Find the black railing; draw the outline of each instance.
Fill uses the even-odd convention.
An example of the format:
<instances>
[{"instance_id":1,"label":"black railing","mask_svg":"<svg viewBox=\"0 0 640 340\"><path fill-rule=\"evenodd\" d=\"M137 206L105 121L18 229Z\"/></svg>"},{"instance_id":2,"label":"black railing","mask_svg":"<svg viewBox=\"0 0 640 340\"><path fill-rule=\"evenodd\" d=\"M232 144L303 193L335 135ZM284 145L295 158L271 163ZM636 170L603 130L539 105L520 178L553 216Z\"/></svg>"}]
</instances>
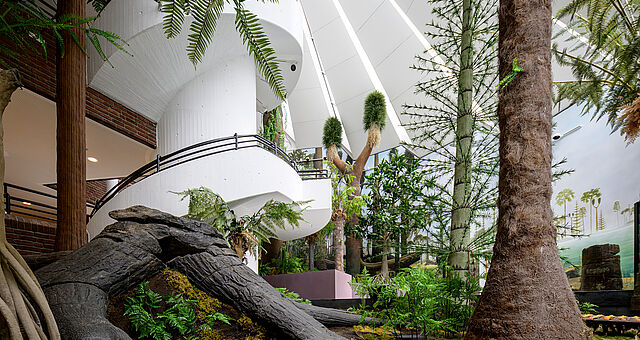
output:
<instances>
[{"instance_id":1,"label":"black railing","mask_svg":"<svg viewBox=\"0 0 640 340\"><path fill-rule=\"evenodd\" d=\"M19 215L36 218L53 222L57 222L57 196L32 189L4 182L5 210L7 214ZM87 202L87 207L94 208L93 204Z\"/></svg>"},{"instance_id":2,"label":"black railing","mask_svg":"<svg viewBox=\"0 0 640 340\"><path fill-rule=\"evenodd\" d=\"M110 189L104 196L97 201L90 215L91 217L103 206L120 192L129 186L159 172L196 160L225 152L251 148L261 148L267 150L283 160L299 173L301 179L306 180L328 178L328 174L327 170L300 170L297 164L281 149L273 142L259 135L240 135L236 134L232 136L219 138L198 143L184 148L163 156L158 155L155 160L144 165L129 175L120 180L118 184Z\"/></svg>"}]
</instances>

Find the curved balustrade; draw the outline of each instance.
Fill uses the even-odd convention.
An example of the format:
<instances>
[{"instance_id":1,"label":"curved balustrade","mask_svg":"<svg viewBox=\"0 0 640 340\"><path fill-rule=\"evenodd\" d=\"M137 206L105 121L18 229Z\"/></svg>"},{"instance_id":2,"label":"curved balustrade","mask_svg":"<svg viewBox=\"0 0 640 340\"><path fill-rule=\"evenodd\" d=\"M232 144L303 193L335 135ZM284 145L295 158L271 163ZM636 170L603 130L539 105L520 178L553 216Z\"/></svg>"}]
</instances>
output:
<instances>
[{"instance_id":1,"label":"curved balustrade","mask_svg":"<svg viewBox=\"0 0 640 340\"><path fill-rule=\"evenodd\" d=\"M121 180L118 184L109 190L102 198L97 201L90 215L92 218L98 210L125 188L159 172L193 161L206 157L213 156L220 153L250 148L261 148L269 151L284 161L297 171L302 180L323 179L328 178L328 173L326 169L308 170L299 170L298 165L281 149L274 143L259 135L240 135L236 134L232 136L219 138L198 143L184 148L163 156L157 156L156 160L149 162Z\"/></svg>"}]
</instances>

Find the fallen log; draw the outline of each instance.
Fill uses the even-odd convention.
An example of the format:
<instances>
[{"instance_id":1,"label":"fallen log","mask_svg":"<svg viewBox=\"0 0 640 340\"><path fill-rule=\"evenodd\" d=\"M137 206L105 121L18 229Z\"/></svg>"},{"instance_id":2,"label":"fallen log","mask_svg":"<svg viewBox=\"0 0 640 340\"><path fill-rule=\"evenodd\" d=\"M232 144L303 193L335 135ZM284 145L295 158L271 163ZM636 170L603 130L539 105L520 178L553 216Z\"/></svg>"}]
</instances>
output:
<instances>
[{"instance_id":1,"label":"fallen log","mask_svg":"<svg viewBox=\"0 0 640 340\"><path fill-rule=\"evenodd\" d=\"M400 268L404 268L408 267L416 262L420 260L422 253L417 252L415 253L407 254L400 257ZM369 263L365 262L361 259L361 265L366 268L371 272L376 272L380 270L383 262L373 262ZM395 258L390 258L388 262L389 267L394 267L395 263Z\"/></svg>"},{"instance_id":2,"label":"fallen log","mask_svg":"<svg viewBox=\"0 0 640 340\"><path fill-rule=\"evenodd\" d=\"M325 326L329 327L352 326L361 323L361 322L368 325L380 326L384 324L384 320L379 319L375 319L368 317L362 318L361 315L350 313L346 311L309 305L301 302L294 301L294 305L305 312L321 323Z\"/></svg>"},{"instance_id":3,"label":"fallen log","mask_svg":"<svg viewBox=\"0 0 640 340\"><path fill-rule=\"evenodd\" d=\"M310 306L301 307L282 295L240 261L217 230L204 223L174 216L141 206L135 207L111 212L110 216L118 221L107 227L87 245L36 271L37 276L58 322L63 339L130 339L124 332L113 325L106 318L108 298L125 292L169 266L185 274L196 287L232 305L241 312L283 337L294 339L344 339L324 327L314 316L330 325L355 325L361 317L342 311Z\"/></svg>"}]
</instances>

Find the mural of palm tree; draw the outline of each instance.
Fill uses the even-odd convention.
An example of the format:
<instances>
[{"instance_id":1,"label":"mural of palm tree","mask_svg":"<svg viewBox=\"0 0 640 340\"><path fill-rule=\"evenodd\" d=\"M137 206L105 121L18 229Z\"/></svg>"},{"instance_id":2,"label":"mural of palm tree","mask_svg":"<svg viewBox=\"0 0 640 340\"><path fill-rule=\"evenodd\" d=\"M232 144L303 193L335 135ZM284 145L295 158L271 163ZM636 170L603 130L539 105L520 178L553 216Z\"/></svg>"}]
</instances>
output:
<instances>
[{"instance_id":1,"label":"mural of palm tree","mask_svg":"<svg viewBox=\"0 0 640 340\"><path fill-rule=\"evenodd\" d=\"M616 212L616 224L619 225L619 215L618 213L621 209L620 201L615 201L613 205L613 211Z\"/></svg>"},{"instance_id":2,"label":"mural of palm tree","mask_svg":"<svg viewBox=\"0 0 640 340\"><path fill-rule=\"evenodd\" d=\"M567 215L566 206L567 202L571 202L575 197L575 194L572 190L567 188L568 189L564 189L557 194L556 201L557 205L562 206L563 208L563 214L562 218L563 222L563 226L565 227L565 229L564 233L566 237L566 226L567 222L566 219Z\"/></svg>"},{"instance_id":3,"label":"mural of palm tree","mask_svg":"<svg viewBox=\"0 0 640 340\"><path fill-rule=\"evenodd\" d=\"M599 225L598 208L600 206L601 202L601 194L599 188L595 188L597 189L592 189L590 190L591 194L591 202L590 200L591 205L595 210L595 224L596 230L601 230L601 226Z\"/></svg>"},{"instance_id":4,"label":"mural of palm tree","mask_svg":"<svg viewBox=\"0 0 640 340\"><path fill-rule=\"evenodd\" d=\"M597 229L597 209L596 211L596 215L594 220L593 214L593 210L595 201L594 199L601 197L600 188L594 188L596 189L591 189L583 193L580 200L589 206L589 211L590 231L593 232L594 230L593 225L593 221L596 220L596 231Z\"/></svg>"}]
</instances>

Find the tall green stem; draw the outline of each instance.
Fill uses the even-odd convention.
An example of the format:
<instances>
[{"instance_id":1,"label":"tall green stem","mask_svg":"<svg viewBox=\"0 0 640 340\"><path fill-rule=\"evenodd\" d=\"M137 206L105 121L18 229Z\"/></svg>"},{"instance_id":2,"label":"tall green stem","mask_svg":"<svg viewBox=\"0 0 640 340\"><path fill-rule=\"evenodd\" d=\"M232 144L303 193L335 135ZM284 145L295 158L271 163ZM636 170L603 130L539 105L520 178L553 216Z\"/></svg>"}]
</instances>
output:
<instances>
[{"instance_id":1,"label":"tall green stem","mask_svg":"<svg viewBox=\"0 0 640 340\"><path fill-rule=\"evenodd\" d=\"M452 214L451 224L449 265L453 267L455 274L462 276L469 271L469 254L468 245L470 241L470 228L471 210L469 201L471 165L471 149L473 137L472 95L473 85L473 46L471 22L472 18L472 0L463 0L463 7L462 38L460 49L460 69L458 81L459 92L457 105L458 109L457 124L455 136L456 148L456 156L454 178Z\"/></svg>"}]
</instances>

